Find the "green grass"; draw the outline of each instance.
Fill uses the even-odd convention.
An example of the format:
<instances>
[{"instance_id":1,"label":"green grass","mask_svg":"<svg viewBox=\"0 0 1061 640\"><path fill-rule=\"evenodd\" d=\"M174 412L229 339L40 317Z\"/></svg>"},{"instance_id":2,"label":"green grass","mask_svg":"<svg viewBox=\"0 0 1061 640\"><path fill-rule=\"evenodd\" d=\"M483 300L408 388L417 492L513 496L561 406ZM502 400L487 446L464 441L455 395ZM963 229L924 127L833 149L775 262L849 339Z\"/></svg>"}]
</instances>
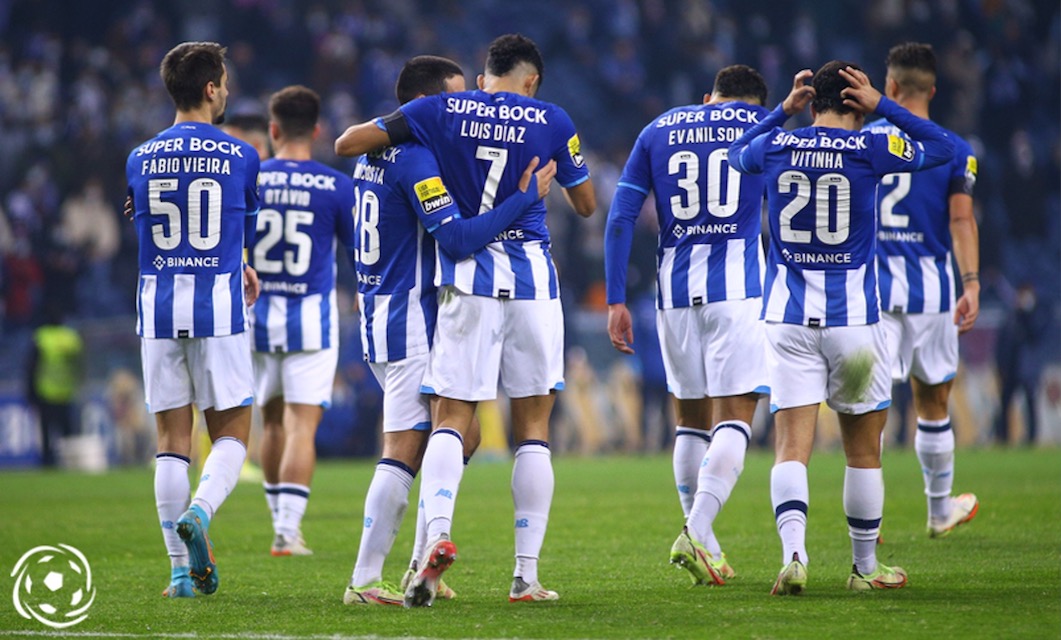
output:
<instances>
[{"instance_id":1,"label":"green grass","mask_svg":"<svg viewBox=\"0 0 1061 640\"><path fill-rule=\"evenodd\" d=\"M930 540L925 534L925 506L918 463L911 451L888 451L885 462L887 497L880 560L907 568L911 586L895 592L855 594L843 589L850 566L850 545L841 505L843 461L836 453L817 453L810 468L809 587L801 598L772 598L767 594L781 565L780 546L774 527L768 487L772 457L760 451L749 454L744 475L716 525L717 533L739 577L723 587L691 587L685 574L667 564L668 550L681 527L681 516L672 482L669 457L555 459L556 491L540 572L545 585L560 592L560 602L513 606L506 602L513 561L508 463L474 463L467 469L458 502L454 533L461 555L446 579L459 592L459 599L418 610L344 607L340 600L356 555L364 493L374 467L369 463L327 463L319 467L303 532L317 554L308 558L273 558L268 555L271 533L260 488L242 483L227 501L211 529L223 584L217 594L188 601L168 601L160 597L170 570L156 522L150 469L123 470L100 476L29 472L0 474L0 636L47 629L17 615L7 600L12 565L23 552L39 544L69 543L81 549L91 562L98 591L89 619L70 631L89 633L309 636L569 638L813 638L886 636L939 638L1060 637L1061 617L1061 454L1056 449L959 451L956 490L977 492L982 504L978 518L946 539ZM408 561L413 511L409 513L384 575L397 582Z\"/></svg>"}]
</instances>

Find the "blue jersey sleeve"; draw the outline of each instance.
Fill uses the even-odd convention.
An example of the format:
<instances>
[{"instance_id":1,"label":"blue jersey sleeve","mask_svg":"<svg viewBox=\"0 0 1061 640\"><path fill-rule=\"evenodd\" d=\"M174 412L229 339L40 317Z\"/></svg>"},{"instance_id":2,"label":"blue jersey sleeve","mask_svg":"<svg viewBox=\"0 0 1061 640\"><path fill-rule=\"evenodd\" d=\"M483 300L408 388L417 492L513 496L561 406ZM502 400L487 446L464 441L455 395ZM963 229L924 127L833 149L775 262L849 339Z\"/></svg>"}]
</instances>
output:
<instances>
[{"instance_id":1,"label":"blue jersey sleeve","mask_svg":"<svg viewBox=\"0 0 1061 640\"><path fill-rule=\"evenodd\" d=\"M345 175L337 182L338 196L338 210L336 211L335 234L341 244L351 252L355 247L355 228L354 213L355 207L352 180Z\"/></svg>"},{"instance_id":2,"label":"blue jersey sleeve","mask_svg":"<svg viewBox=\"0 0 1061 640\"><path fill-rule=\"evenodd\" d=\"M462 216L458 205L444 183L436 159L424 148L422 153L417 154L408 177L409 184L403 187L411 204L422 224L438 243L441 249L455 260L461 260L486 246L500 233L506 229L537 200L537 179L533 176L527 192L517 190L492 210L478 215L468 212Z\"/></svg>"},{"instance_id":3,"label":"blue jersey sleeve","mask_svg":"<svg viewBox=\"0 0 1061 640\"><path fill-rule=\"evenodd\" d=\"M398 112L380 120L391 139L391 144L395 145L412 140L427 145L439 124L440 115L442 111L441 95L436 95L417 98L401 106Z\"/></svg>"},{"instance_id":4,"label":"blue jersey sleeve","mask_svg":"<svg viewBox=\"0 0 1061 640\"><path fill-rule=\"evenodd\" d=\"M951 170L949 184L948 195L961 194L972 196L977 177L978 167L978 162L970 145L964 140L960 138L955 138L955 156L950 166Z\"/></svg>"},{"instance_id":5,"label":"blue jersey sleeve","mask_svg":"<svg viewBox=\"0 0 1061 640\"><path fill-rule=\"evenodd\" d=\"M767 134L775 128L783 125L788 117L784 112L782 102L760 122L748 130L736 141L729 147L728 160L732 167L741 173L750 174L758 174L763 172L764 146L768 138Z\"/></svg>"},{"instance_id":6,"label":"blue jersey sleeve","mask_svg":"<svg viewBox=\"0 0 1061 640\"><path fill-rule=\"evenodd\" d=\"M257 215L260 208L259 180L260 166L260 161L256 151L248 146L248 153L246 161L246 180L244 188L246 212L246 218L244 224L244 247L249 247L253 245L256 237Z\"/></svg>"},{"instance_id":7,"label":"blue jersey sleeve","mask_svg":"<svg viewBox=\"0 0 1061 640\"><path fill-rule=\"evenodd\" d=\"M554 106L549 115L553 120L553 154L551 158L557 162L557 169L556 180L563 188L571 188L589 179L589 172L581 151L581 142L572 120L564 110Z\"/></svg>"},{"instance_id":8,"label":"blue jersey sleeve","mask_svg":"<svg viewBox=\"0 0 1061 640\"><path fill-rule=\"evenodd\" d=\"M652 190L652 179L651 166L647 138L650 134L651 125L648 126L640 134L635 142L619 180L618 186L633 189L646 195Z\"/></svg>"},{"instance_id":9,"label":"blue jersey sleeve","mask_svg":"<svg viewBox=\"0 0 1061 640\"><path fill-rule=\"evenodd\" d=\"M874 133L871 138L875 151L871 156L874 169L880 176L889 173L919 171L938 166L952 160L956 146L944 129L929 120L914 115L893 101L882 96L876 111L911 137L912 141L897 135Z\"/></svg>"},{"instance_id":10,"label":"blue jersey sleeve","mask_svg":"<svg viewBox=\"0 0 1061 640\"><path fill-rule=\"evenodd\" d=\"M613 198L606 223L605 238L605 264L607 299L608 304L624 303L626 299L627 268L631 251L636 220L648 193L621 182Z\"/></svg>"}]
</instances>

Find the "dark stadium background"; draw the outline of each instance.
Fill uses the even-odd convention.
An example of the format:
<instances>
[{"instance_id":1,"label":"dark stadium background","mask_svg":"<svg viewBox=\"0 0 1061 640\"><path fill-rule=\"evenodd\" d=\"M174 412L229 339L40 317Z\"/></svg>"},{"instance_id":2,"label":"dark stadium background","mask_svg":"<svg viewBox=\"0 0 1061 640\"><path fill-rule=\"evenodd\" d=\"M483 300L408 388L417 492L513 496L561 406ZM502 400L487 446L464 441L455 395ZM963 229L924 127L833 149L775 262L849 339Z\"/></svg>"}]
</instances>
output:
<instances>
[{"instance_id":1,"label":"dark stadium background","mask_svg":"<svg viewBox=\"0 0 1061 640\"><path fill-rule=\"evenodd\" d=\"M976 329L962 340L964 366L955 400L960 443L987 444L997 407L995 340L1013 310L1016 287L1033 285L1050 326L1029 339L1044 369L1038 400L1042 442L1061 442L1061 340L1057 321L1061 290L1061 16L1056 0L824 0L802 3L774 1L573 0L532 2L234 0L229 2L0 0L0 465L33 462L34 428L25 404L25 361L31 334L49 306L57 306L86 339L90 365L80 404L82 427L104 447L111 462L138 460L152 447L153 425L139 403L139 348L133 322L137 239L120 212L125 193L124 160L131 147L172 123L173 109L157 75L165 51L182 40L215 40L229 46L230 114L263 112L267 94L288 84L304 83L321 93L325 110L318 159L348 169L331 151L332 140L348 125L394 109L393 82L405 58L422 53L442 54L462 63L470 83L481 69L487 42L501 33L519 31L538 41L546 62L541 98L563 105L579 128L598 191L599 211L588 221L574 215L559 196L552 200L549 221L563 287L568 337L568 385L555 414L561 447L584 452L660 448L667 432L658 408L663 370L651 347L654 229L650 214L641 218L630 279L638 305L638 358L623 359L610 349L604 332L603 231L608 204L626 154L642 126L666 107L700 101L719 68L737 61L758 67L769 82L771 107L785 93L793 72L836 58L857 61L882 87L884 54L897 41L916 40L933 43L941 66L932 117L970 140L980 159L975 201L981 241L982 313ZM322 432L322 454L373 454L380 396L360 358L355 315L346 314L341 380ZM347 310L353 283L348 262L339 265ZM654 426L647 438L640 434L642 421Z\"/></svg>"}]
</instances>

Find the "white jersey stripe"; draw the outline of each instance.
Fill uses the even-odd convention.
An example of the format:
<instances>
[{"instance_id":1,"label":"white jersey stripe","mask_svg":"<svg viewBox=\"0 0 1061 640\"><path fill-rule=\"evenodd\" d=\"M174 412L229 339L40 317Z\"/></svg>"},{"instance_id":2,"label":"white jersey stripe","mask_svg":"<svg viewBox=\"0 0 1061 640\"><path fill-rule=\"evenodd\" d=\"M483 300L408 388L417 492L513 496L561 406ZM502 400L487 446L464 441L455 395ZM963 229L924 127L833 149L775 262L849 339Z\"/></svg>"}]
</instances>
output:
<instances>
[{"instance_id":1,"label":"white jersey stripe","mask_svg":"<svg viewBox=\"0 0 1061 640\"><path fill-rule=\"evenodd\" d=\"M867 314L867 304L864 292L866 284L867 271L866 266L862 265L858 269L846 271L846 284L847 320L848 325L865 323Z\"/></svg>"},{"instance_id":2,"label":"white jersey stripe","mask_svg":"<svg viewBox=\"0 0 1061 640\"><path fill-rule=\"evenodd\" d=\"M286 352L288 347L286 319L287 317L287 298L284 296L269 296L268 301L269 303L267 312L268 342L270 350L274 350L279 347Z\"/></svg>"},{"instance_id":3,"label":"white jersey stripe","mask_svg":"<svg viewBox=\"0 0 1061 640\"><path fill-rule=\"evenodd\" d=\"M187 331L187 337L194 337L195 284L196 276L192 274L174 274L173 308L172 313L174 334L179 336L178 332Z\"/></svg>"},{"instance_id":4,"label":"white jersey stripe","mask_svg":"<svg viewBox=\"0 0 1061 640\"><path fill-rule=\"evenodd\" d=\"M214 335L227 335L231 333L232 311L231 274L223 273L215 276L212 292L214 327Z\"/></svg>"},{"instance_id":5,"label":"white jersey stripe","mask_svg":"<svg viewBox=\"0 0 1061 640\"><path fill-rule=\"evenodd\" d=\"M784 265L777 265L777 273L772 283L765 310L765 319L770 321L779 322L783 322L786 308L789 300L790 294L789 290L786 284L787 274L787 267Z\"/></svg>"},{"instance_id":6,"label":"white jersey stripe","mask_svg":"<svg viewBox=\"0 0 1061 640\"><path fill-rule=\"evenodd\" d=\"M906 266L905 259L901 256L888 256L887 261L888 271L892 274L891 283L891 294L886 309L889 310L897 308L906 309L909 304L909 284L906 275Z\"/></svg>"},{"instance_id":7,"label":"white jersey stripe","mask_svg":"<svg viewBox=\"0 0 1061 640\"><path fill-rule=\"evenodd\" d=\"M461 261L455 264L454 269L454 286L459 290L463 292L469 292L473 290L474 279L477 266L476 260L472 257ZM438 250L438 255L442 256L442 251ZM437 273L443 273L440 268Z\"/></svg>"},{"instance_id":8,"label":"white jersey stripe","mask_svg":"<svg viewBox=\"0 0 1061 640\"><path fill-rule=\"evenodd\" d=\"M338 332L339 322L337 292L334 287L329 293L330 309L329 316L330 320L329 333L329 343L331 348L336 348L339 344L339 336Z\"/></svg>"},{"instance_id":9,"label":"white jersey stripe","mask_svg":"<svg viewBox=\"0 0 1061 640\"><path fill-rule=\"evenodd\" d=\"M368 328L369 318L365 311L365 295L358 291L357 296L358 309L360 317L361 331L362 352L367 357L370 352L369 343L369 333ZM333 310L336 308L333 305Z\"/></svg>"},{"instance_id":10,"label":"white jersey stripe","mask_svg":"<svg viewBox=\"0 0 1061 640\"><path fill-rule=\"evenodd\" d=\"M303 296L300 310L302 331L302 351L318 350L322 348L323 341L322 328L322 305L323 297L320 293Z\"/></svg>"},{"instance_id":11,"label":"white jersey stripe","mask_svg":"<svg viewBox=\"0 0 1061 640\"><path fill-rule=\"evenodd\" d=\"M663 249L663 255L658 270L658 283L663 304L663 308L671 308L673 305L672 281L676 249L672 247L668 247Z\"/></svg>"},{"instance_id":12,"label":"white jersey stripe","mask_svg":"<svg viewBox=\"0 0 1061 640\"><path fill-rule=\"evenodd\" d=\"M491 246L490 254L493 259L493 292L494 296L498 296L500 291L504 290L508 292L508 297L515 297L515 275L510 256L504 250L502 245L495 244ZM500 250L492 250L496 246L500 247Z\"/></svg>"},{"instance_id":13,"label":"white jersey stripe","mask_svg":"<svg viewBox=\"0 0 1061 640\"><path fill-rule=\"evenodd\" d=\"M948 251L945 260L945 276L949 298L950 299L945 301L949 304L948 309L953 307L952 301L956 298L957 295L954 276L952 255L950 251ZM944 302L942 299L940 303Z\"/></svg>"},{"instance_id":14,"label":"white jersey stripe","mask_svg":"<svg viewBox=\"0 0 1061 640\"><path fill-rule=\"evenodd\" d=\"M727 240L726 245L725 268L726 294L728 300L747 298L745 253L746 243L744 239L739 238Z\"/></svg>"},{"instance_id":15,"label":"white jersey stripe","mask_svg":"<svg viewBox=\"0 0 1061 640\"><path fill-rule=\"evenodd\" d=\"M390 307L391 295L385 294L376 294L373 298L374 303L372 341L376 362L387 361L387 335L388 319L390 315Z\"/></svg>"},{"instance_id":16,"label":"white jersey stripe","mask_svg":"<svg viewBox=\"0 0 1061 640\"><path fill-rule=\"evenodd\" d=\"M155 338L156 334L155 323L155 308L157 288L157 276L153 275L143 275L141 278L141 291L138 300L140 307L140 316L142 332L141 335L146 338Z\"/></svg>"},{"instance_id":17,"label":"white jersey stripe","mask_svg":"<svg viewBox=\"0 0 1061 640\"><path fill-rule=\"evenodd\" d=\"M826 271L808 270L802 271L805 284L805 293L803 301L804 324L815 318L820 320L822 326L826 326L827 312Z\"/></svg>"},{"instance_id":18,"label":"white jersey stripe","mask_svg":"<svg viewBox=\"0 0 1061 640\"><path fill-rule=\"evenodd\" d=\"M529 242L522 245L525 251L531 267L531 275L536 291L544 290L547 294L549 286L549 260L540 242Z\"/></svg>"},{"instance_id":19,"label":"white jersey stripe","mask_svg":"<svg viewBox=\"0 0 1061 640\"><path fill-rule=\"evenodd\" d=\"M703 276L708 275L708 258L715 251L720 249L717 245L705 244L695 244L690 249L690 257L687 275L688 289L688 298L691 303L698 298L703 303L707 303L707 288L708 278Z\"/></svg>"},{"instance_id":20,"label":"white jersey stripe","mask_svg":"<svg viewBox=\"0 0 1061 640\"><path fill-rule=\"evenodd\" d=\"M942 281L935 261L935 257L931 256L921 256L919 260L924 286L923 290L924 300L923 313L938 313L941 309L941 301L942 293L941 289Z\"/></svg>"}]
</instances>

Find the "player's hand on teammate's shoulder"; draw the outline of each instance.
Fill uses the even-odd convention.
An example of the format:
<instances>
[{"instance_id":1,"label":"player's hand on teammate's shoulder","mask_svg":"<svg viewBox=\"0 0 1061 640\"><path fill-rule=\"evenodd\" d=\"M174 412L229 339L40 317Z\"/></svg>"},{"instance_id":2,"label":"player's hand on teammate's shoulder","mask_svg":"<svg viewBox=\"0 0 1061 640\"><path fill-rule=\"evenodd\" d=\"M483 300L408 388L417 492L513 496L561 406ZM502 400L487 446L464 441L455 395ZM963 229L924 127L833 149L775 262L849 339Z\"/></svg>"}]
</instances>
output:
<instances>
[{"instance_id":1,"label":"player's hand on teammate's shoulder","mask_svg":"<svg viewBox=\"0 0 1061 640\"><path fill-rule=\"evenodd\" d=\"M789 94L783 102L783 110L787 116L793 116L803 111L810 103L814 98L816 94L814 87L806 82L813 77L813 72L809 69L803 69L794 76L792 88Z\"/></svg>"},{"instance_id":2,"label":"player's hand on teammate's shoulder","mask_svg":"<svg viewBox=\"0 0 1061 640\"><path fill-rule=\"evenodd\" d=\"M842 90L841 94L844 99L844 104L864 114L874 113L881 99L881 93L873 87L868 76L863 71L849 67L839 70L840 75L848 82L850 86Z\"/></svg>"},{"instance_id":3,"label":"player's hand on teammate's shoulder","mask_svg":"<svg viewBox=\"0 0 1061 640\"><path fill-rule=\"evenodd\" d=\"M247 306L251 306L258 299L260 292L260 283L256 271L249 265L245 265L243 274L244 288L244 292Z\"/></svg>"},{"instance_id":4,"label":"player's hand on teammate's shoulder","mask_svg":"<svg viewBox=\"0 0 1061 640\"><path fill-rule=\"evenodd\" d=\"M613 348L625 354L635 354L631 346L634 341L632 327L632 318L626 305L622 303L615 303L608 306L608 332Z\"/></svg>"},{"instance_id":5,"label":"player's hand on teammate's shoulder","mask_svg":"<svg viewBox=\"0 0 1061 640\"><path fill-rule=\"evenodd\" d=\"M541 161L538 156L533 157L522 175L518 185L521 191L527 192L530 187L531 176L537 177L537 195L538 199L543 199L550 191L551 184L556 174L556 162L552 159L540 169L536 169Z\"/></svg>"}]
</instances>

